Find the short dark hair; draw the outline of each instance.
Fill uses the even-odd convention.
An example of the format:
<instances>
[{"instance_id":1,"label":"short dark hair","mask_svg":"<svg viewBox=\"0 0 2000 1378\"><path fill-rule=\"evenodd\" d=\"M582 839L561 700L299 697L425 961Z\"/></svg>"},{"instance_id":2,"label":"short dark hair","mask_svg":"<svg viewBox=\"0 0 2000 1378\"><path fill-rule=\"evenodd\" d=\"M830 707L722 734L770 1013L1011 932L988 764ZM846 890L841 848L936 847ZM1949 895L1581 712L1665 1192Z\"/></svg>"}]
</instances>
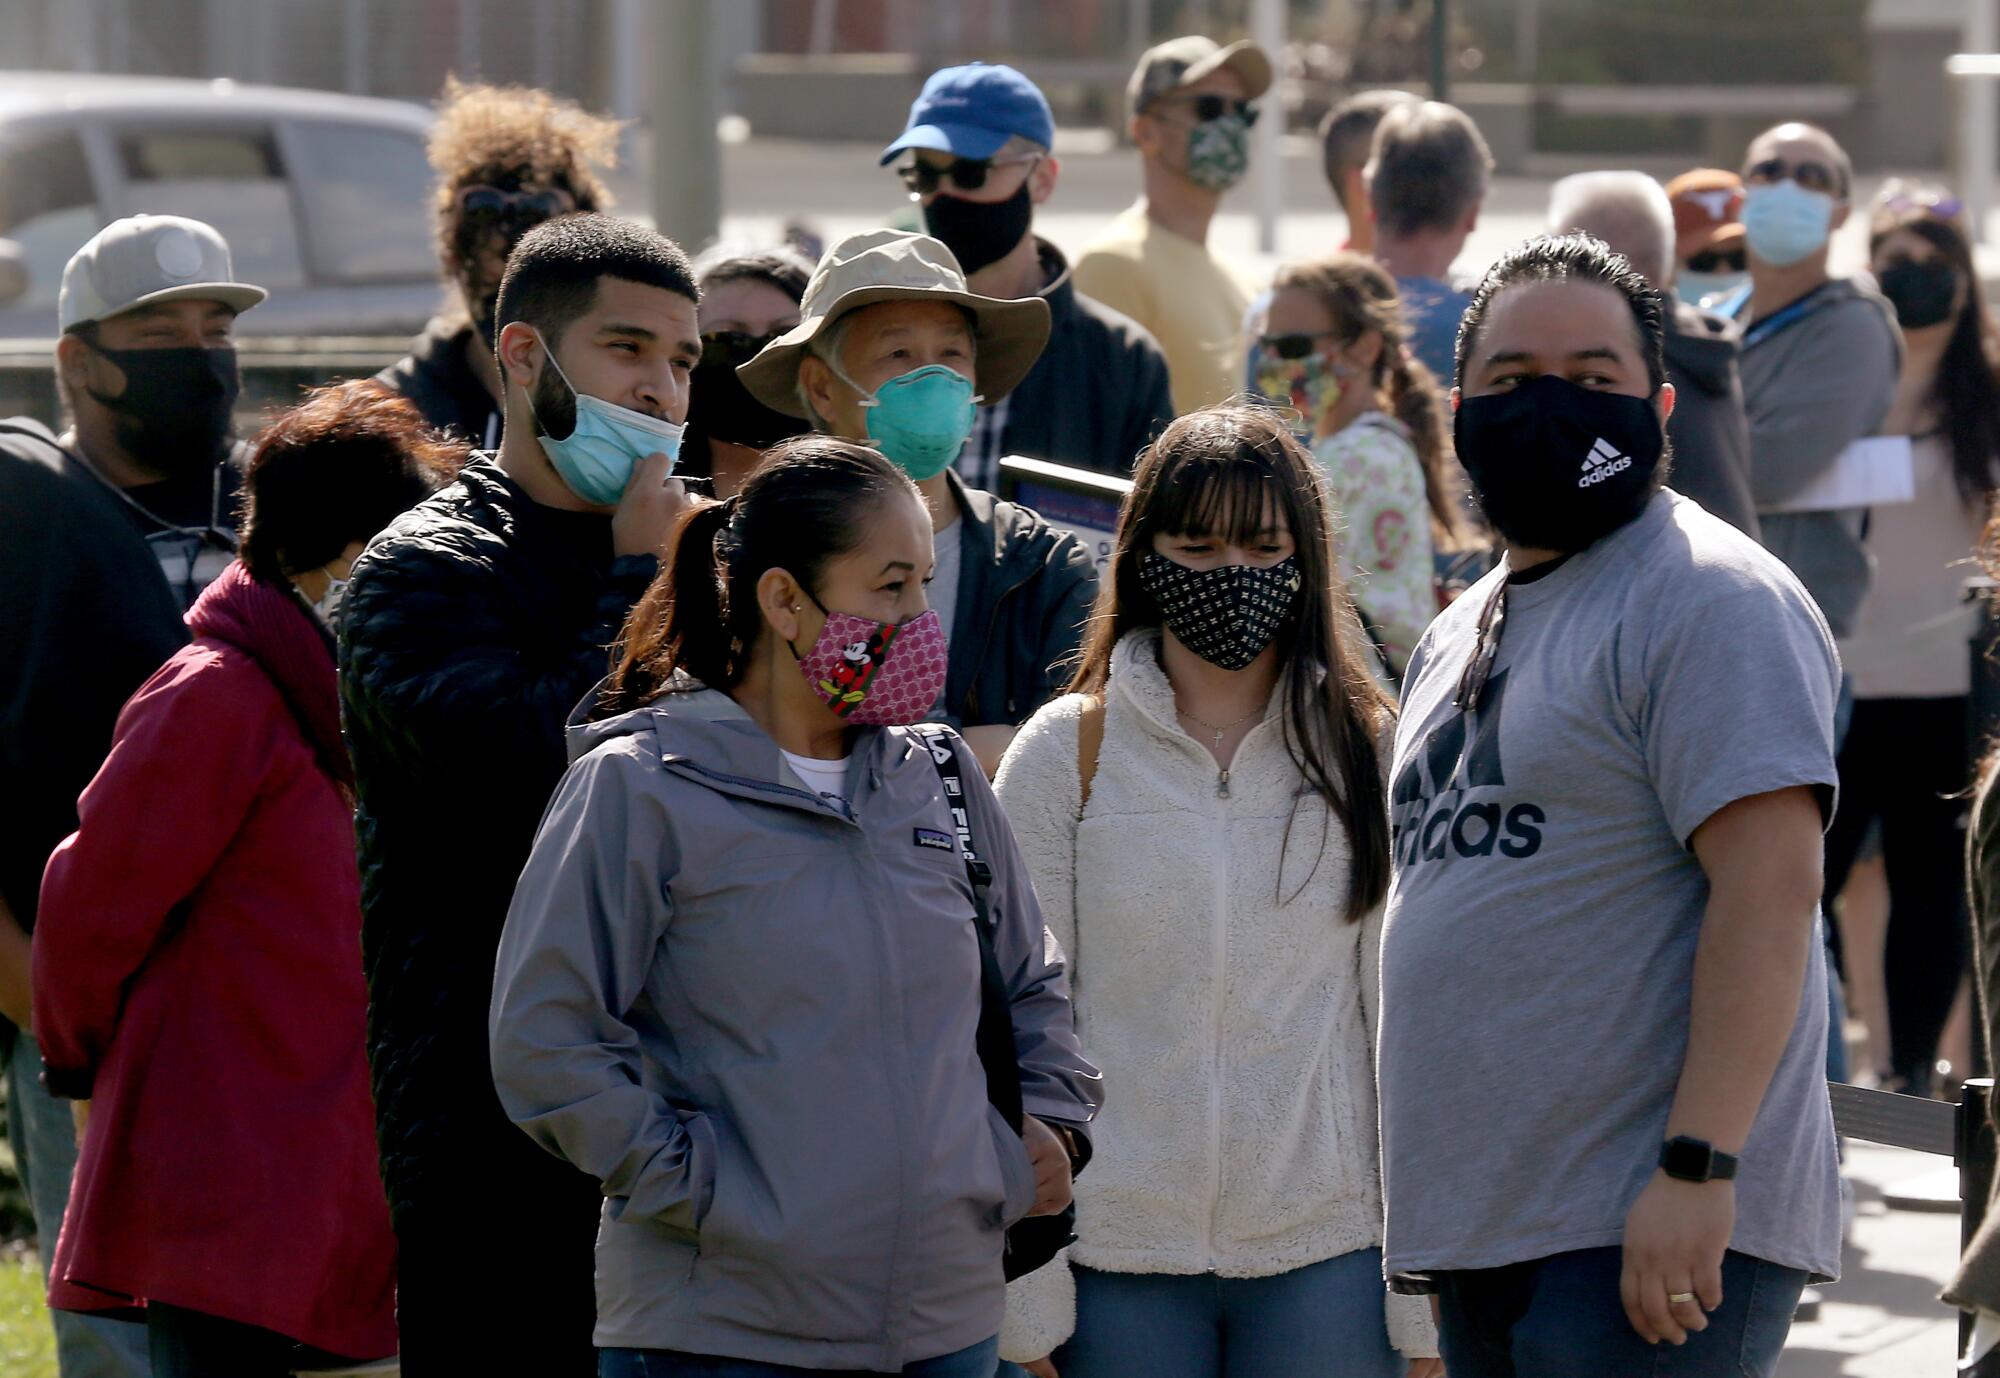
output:
<instances>
[{"instance_id":1,"label":"short dark hair","mask_svg":"<svg viewBox=\"0 0 2000 1378\"><path fill-rule=\"evenodd\" d=\"M676 242L629 220L599 212L563 216L535 227L524 235L509 257L499 292L495 315L495 332L518 320L534 326L552 349L569 325L593 308L600 278L611 277L672 291L698 304L700 296L688 258Z\"/></svg>"},{"instance_id":2,"label":"short dark hair","mask_svg":"<svg viewBox=\"0 0 2000 1378\"><path fill-rule=\"evenodd\" d=\"M1457 227L1485 195L1493 163L1489 148L1472 119L1454 106L1435 101L1415 101L1393 106L1382 116L1374 137L1366 174L1377 222L1384 231L1402 236L1428 229L1449 230Z\"/></svg>"},{"instance_id":3,"label":"short dark hair","mask_svg":"<svg viewBox=\"0 0 2000 1378\"><path fill-rule=\"evenodd\" d=\"M1485 318L1495 298L1506 289L1523 283L1552 281L1594 282L1610 287L1623 295L1633 318L1653 394L1666 382L1664 351L1665 298L1627 260L1594 237L1584 234L1550 234L1531 239L1507 253L1486 272L1462 318L1456 342L1455 367L1461 384Z\"/></svg>"},{"instance_id":4,"label":"short dark hair","mask_svg":"<svg viewBox=\"0 0 2000 1378\"><path fill-rule=\"evenodd\" d=\"M815 266L789 246L748 246L720 244L702 252L694 261L693 269L698 287L703 291L727 282L745 280L765 283L782 292L796 302L801 301Z\"/></svg>"},{"instance_id":5,"label":"short dark hair","mask_svg":"<svg viewBox=\"0 0 2000 1378\"><path fill-rule=\"evenodd\" d=\"M1387 112L1400 105L1419 102L1414 94L1393 88L1362 90L1329 109L1320 126L1324 174L1342 208L1352 211L1346 204L1344 183L1347 170L1363 168L1367 164L1376 130Z\"/></svg>"},{"instance_id":6,"label":"short dark hair","mask_svg":"<svg viewBox=\"0 0 2000 1378\"><path fill-rule=\"evenodd\" d=\"M239 557L254 576L271 584L330 563L352 542L365 542L451 477L470 455L467 447L429 430L412 402L370 379L317 388L296 406L278 415L259 437L247 466L239 539Z\"/></svg>"}]
</instances>

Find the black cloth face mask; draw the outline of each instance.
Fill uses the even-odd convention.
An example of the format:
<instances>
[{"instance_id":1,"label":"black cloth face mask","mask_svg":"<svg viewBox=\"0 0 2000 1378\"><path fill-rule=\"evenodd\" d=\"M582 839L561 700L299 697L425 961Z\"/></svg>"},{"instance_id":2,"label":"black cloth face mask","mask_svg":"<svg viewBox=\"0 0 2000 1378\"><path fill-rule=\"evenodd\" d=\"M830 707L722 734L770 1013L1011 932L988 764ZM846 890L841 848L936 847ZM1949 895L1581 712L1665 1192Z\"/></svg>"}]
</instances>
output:
<instances>
[{"instance_id":1,"label":"black cloth face mask","mask_svg":"<svg viewBox=\"0 0 2000 1378\"><path fill-rule=\"evenodd\" d=\"M1164 624L1187 649L1219 668L1234 671L1247 667L1270 645L1290 620L1303 581L1295 555L1267 568L1233 564L1197 571L1150 550L1142 556L1139 567L1140 587L1158 603Z\"/></svg>"},{"instance_id":2,"label":"black cloth face mask","mask_svg":"<svg viewBox=\"0 0 2000 1378\"><path fill-rule=\"evenodd\" d=\"M241 388L235 348L179 347L147 349L112 349L92 344L94 350L122 371L127 384L115 398L88 387L91 398L116 413L117 444L145 467L169 478L207 472L223 457L232 426L232 413Z\"/></svg>"},{"instance_id":3,"label":"black cloth face mask","mask_svg":"<svg viewBox=\"0 0 2000 1378\"><path fill-rule=\"evenodd\" d=\"M970 275L1008 255L1028 233L1032 222L1032 206L1027 178L1014 195L1000 202L975 202L944 194L936 195L923 212L927 233L943 242L958 260L963 273Z\"/></svg>"},{"instance_id":4,"label":"black cloth face mask","mask_svg":"<svg viewBox=\"0 0 2000 1378\"><path fill-rule=\"evenodd\" d=\"M769 407L752 395L735 371L737 366L756 356L762 342L746 342L745 349L727 350L705 339L703 357L691 373L687 423L689 439L698 436L711 440L764 449L783 439L809 431L810 424Z\"/></svg>"},{"instance_id":5,"label":"black cloth face mask","mask_svg":"<svg viewBox=\"0 0 2000 1378\"><path fill-rule=\"evenodd\" d=\"M1462 399L1453 424L1456 450L1487 519L1501 535L1516 546L1567 553L1578 552L1635 517L1655 492L1666 445L1662 425L1651 399L1586 389L1553 374L1542 374L1504 393Z\"/></svg>"},{"instance_id":6,"label":"black cloth face mask","mask_svg":"<svg viewBox=\"0 0 2000 1378\"><path fill-rule=\"evenodd\" d=\"M1905 328L1918 329L1943 323L1951 318L1958 285L1958 274L1950 264L1942 261L1920 263L1907 261L1894 264L1878 275L1878 285L1894 308L1900 324Z\"/></svg>"}]
</instances>

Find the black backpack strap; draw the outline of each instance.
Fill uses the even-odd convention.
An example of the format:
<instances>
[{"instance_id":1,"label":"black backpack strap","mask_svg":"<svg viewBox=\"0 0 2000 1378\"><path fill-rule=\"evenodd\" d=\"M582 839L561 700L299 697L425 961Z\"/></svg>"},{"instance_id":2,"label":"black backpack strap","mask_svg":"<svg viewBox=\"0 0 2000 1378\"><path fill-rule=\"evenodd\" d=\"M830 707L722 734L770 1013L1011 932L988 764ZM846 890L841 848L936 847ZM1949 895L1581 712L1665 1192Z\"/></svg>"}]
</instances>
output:
<instances>
[{"instance_id":1,"label":"black backpack strap","mask_svg":"<svg viewBox=\"0 0 2000 1378\"><path fill-rule=\"evenodd\" d=\"M988 1099L1017 1134L1023 1126L1022 1097L1010 999L994 946L995 924L990 911L989 893L993 878L991 868L978 854L971 828L957 735L945 726L926 724L910 729L926 749L939 776L974 900L981 973L981 1007L977 1032L977 1051L987 1078Z\"/></svg>"}]
</instances>

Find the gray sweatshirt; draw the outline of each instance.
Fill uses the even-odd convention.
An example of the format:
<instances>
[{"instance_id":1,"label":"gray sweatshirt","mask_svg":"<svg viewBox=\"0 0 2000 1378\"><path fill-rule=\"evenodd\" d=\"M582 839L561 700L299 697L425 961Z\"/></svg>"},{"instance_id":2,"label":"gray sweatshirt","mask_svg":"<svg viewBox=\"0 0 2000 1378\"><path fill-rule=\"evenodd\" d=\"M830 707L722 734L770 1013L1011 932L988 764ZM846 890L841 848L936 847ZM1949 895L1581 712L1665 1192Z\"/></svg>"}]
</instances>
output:
<instances>
[{"instance_id":1,"label":"gray sweatshirt","mask_svg":"<svg viewBox=\"0 0 2000 1378\"><path fill-rule=\"evenodd\" d=\"M597 1246L598 1346L673 1349L797 1367L888 1371L985 1341L1001 1326L1003 1231L1033 1204L1034 1180L1022 1141L990 1107L974 1041L981 987L972 897L937 774L924 746L904 729L859 729L847 772L847 804L809 792L783 762L778 747L727 695L701 689L666 694L645 709L570 730L571 767L549 808L515 895L499 950L490 1026L494 1079L506 1113L545 1148L601 1180L606 1198ZM962 768L975 844L992 867L996 952L1009 986L1026 1112L1080 1129L1095 1113L1099 1078L1078 1050L1062 955L1050 939L1005 817L968 752Z\"/></svg>"},{"instance_id":2,"label":"gray sweatshirt","mask_svg":"<svg viewBox=\"0 0 2000 1378\"><path fill-rule=\"evenodd\" d=\"M1753 322L1746 334L1741 360L1743 393L1750 426L1751 479L1764 545L1790 567L1818 603L1836 639L1848 636L1870 581L1871 567L1861 541L1866 509L1788 513L1772 512L1827 470L1853 440L1876 434L1893 401L1902 355L1902 340L1890 305L1865 283L1837 278L1820 290L1811 309L1794 323L1760 338Z\"/></svg>"}]
</instances>

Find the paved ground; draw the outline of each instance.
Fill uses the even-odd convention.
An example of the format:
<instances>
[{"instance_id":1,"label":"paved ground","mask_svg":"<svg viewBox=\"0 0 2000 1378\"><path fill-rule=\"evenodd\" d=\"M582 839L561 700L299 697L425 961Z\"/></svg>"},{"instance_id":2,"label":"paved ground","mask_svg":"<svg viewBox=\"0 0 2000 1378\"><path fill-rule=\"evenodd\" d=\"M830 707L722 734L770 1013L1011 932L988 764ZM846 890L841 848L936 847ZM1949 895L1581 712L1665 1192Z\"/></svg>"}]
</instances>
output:
<instances>
[{"instance_id":1,"label":"paved ground","mask_svg":"<svg viewBox=\"0 0 2000 1378\"><path fill-rule=\"evenodd\" d=\"M1856 1214L1843 1264L1843 1282L1822 1290L1825 1301L1817 1322L1795 1325L1779 1378L1947 1378L1955 1370L1956 1314L1936 1298L1958 1255L1958 1216L1886 1209L1880 1197L1885 1189L1948 1166L1948 1160L1917 1153L1850 1143L1845 1166L1856 1190Z\"/></svg>"}]
</instances>

